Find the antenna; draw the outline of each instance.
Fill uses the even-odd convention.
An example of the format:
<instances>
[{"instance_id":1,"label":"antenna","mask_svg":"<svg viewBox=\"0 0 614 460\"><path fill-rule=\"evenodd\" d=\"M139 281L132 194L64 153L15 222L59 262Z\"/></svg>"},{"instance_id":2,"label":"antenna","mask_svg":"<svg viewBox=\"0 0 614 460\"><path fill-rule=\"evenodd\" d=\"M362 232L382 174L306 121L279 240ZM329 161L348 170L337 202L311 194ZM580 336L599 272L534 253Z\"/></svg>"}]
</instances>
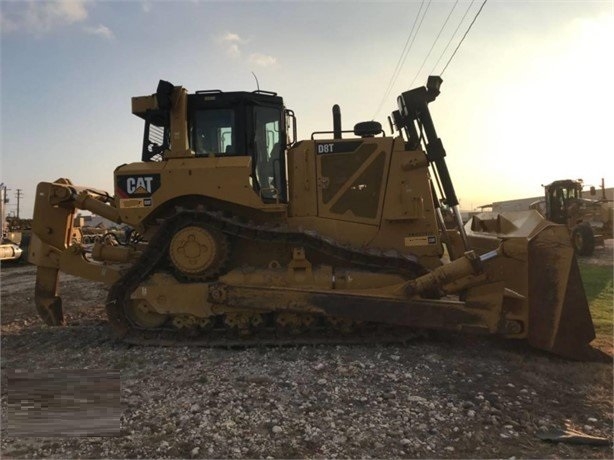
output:
<instances>
[{"instance_id":1,"label":"antenna","mask_svg":"<svg viewBox=\"0 0 614 460\"><path fill-rule=\"evenodd\" d=\"M251 72L254 77L256 81L257 86L257 90L258 92L260 91L259 84L256 74L253 71Z\"/></svg>"}]
</instances>

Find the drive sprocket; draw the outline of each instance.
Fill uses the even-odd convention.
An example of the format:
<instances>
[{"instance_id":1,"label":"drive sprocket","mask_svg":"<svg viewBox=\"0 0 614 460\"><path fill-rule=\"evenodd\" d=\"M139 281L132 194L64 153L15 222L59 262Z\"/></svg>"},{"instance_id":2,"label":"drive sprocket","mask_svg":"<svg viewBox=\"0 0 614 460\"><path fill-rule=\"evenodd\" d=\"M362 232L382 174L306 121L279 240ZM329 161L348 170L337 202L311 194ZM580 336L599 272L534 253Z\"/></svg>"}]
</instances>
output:
<instances>
[{"instance_id":1,"label":"drive sprocket","mask_svg":"<svg viewBox=\"0 0 614 460\"><path fill-rule=\"evenodd\" d=\"M227 237L214 226L204 223L192 223L181 228L174 233L169 244L168 252L171 265L176 275L183 280L193 280L197 281L211 279L221 272L228 257L228 246Z\"/></svg>"}]
</instances>

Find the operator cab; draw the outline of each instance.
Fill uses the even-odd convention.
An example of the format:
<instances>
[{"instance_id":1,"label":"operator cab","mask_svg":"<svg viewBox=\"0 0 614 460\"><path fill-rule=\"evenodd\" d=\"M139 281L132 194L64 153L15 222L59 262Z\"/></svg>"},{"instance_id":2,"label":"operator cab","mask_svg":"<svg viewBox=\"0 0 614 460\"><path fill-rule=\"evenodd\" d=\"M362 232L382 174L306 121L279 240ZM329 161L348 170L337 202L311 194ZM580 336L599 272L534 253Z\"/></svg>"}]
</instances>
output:
<instances>
[{"instance_id":1,"label":"operator cab","mask_svg":"<svg viewBox=\"0 0 614 460\"><path fill-rule=\"evenodd\" d=\"M581 199L582 183L578 181L570 180L554 181L545 187L546 203L546 209L547 217L550 221L561 224L567 224L568 214L567 210L570 200Z\"/></svg>"},{"instance_id":2,"label":"operator cab","mask_svg":"<svg viewBox=\"0 0 614 460\"><path fill-rule=\"evenodd\" d=\"M292 122L294 140L296 136L296 126L293 112L284 108L283 99L273 92L263 91L245 92L199 91L190 95L180 87L174 87L171 83L161 80L155 95L132 98L132 112L145 120L145 127L142 154L142 161L146 162L185 157L216 157L249 156L252 160L252 172L250 178L253 188L261 197L264 202L287 202L287 189L285 152L289 142L286 135L288 122Z\"/></svg>"},{"instance_id":3,"label":"operator cab","mask_svg":"<svg viewBox=\"0 0 614 460\"><path fill-rule=\"evenodd\" d=\"M197 157L209 157L244 156L249 155L252 159L252 179L254 187L265 201L274 200L287 201L285 165L286 133L286 124L283 100L274 93L261 91L251 92L228 92L214 91L199 91L188 96L188 135L191 148Z\"/></svg>"}]
</instances>

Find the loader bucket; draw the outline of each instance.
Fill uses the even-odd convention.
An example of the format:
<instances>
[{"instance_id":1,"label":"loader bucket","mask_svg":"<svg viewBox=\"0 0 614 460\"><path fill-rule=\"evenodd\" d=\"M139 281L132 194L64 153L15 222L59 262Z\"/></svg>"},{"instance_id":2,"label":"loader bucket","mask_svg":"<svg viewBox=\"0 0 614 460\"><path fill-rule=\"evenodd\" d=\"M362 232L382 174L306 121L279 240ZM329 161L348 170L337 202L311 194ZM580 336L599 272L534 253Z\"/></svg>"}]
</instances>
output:
<instances>
[{"instance_id":1,"label":"loader bucket","mask_svg":"<svg viewBox=\"0 0 614 460\"><path fill-rule=\"evenodd\" d=\"M501 244L503 254L488 269L493 277L500 279L510 291L518 294L517 299L508 301L512 308L503 309L508 318L520 319L526 326L519 338L525 337L531 346L571 359L585 360L594 358L597 351L588 345L596 337L587 300L568 230L565 226L551 223L534 211L499 213L481 213L465 226L470 240L478 252L492 250L495 245Z\"/></svg>"}]
</instances>

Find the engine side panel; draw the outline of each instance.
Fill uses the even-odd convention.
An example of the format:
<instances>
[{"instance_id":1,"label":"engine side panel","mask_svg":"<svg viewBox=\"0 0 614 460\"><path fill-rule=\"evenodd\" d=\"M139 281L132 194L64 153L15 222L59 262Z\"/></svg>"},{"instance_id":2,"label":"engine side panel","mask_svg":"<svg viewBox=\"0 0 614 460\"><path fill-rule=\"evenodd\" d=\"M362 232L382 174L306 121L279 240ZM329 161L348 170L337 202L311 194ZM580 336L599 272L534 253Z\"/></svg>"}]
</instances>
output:
<instances>
[{"instance_id":1,"label":"engine side panel","mask_svg":"<svg viewBox=\"0 0 614 460\"><path fill-rule=\"evenodd\" d=\"M425 264L436 266L443 250L439 235L431 190L427 161L424 152L405 150L403 138L368 138L314 141L303 141L288 152L288 169L290 194L289 223L292 228L305 228L319 232L341 242L353 245L370 245L387 250L391 249L433 259Z\"/></svg>"}]
</instances>

